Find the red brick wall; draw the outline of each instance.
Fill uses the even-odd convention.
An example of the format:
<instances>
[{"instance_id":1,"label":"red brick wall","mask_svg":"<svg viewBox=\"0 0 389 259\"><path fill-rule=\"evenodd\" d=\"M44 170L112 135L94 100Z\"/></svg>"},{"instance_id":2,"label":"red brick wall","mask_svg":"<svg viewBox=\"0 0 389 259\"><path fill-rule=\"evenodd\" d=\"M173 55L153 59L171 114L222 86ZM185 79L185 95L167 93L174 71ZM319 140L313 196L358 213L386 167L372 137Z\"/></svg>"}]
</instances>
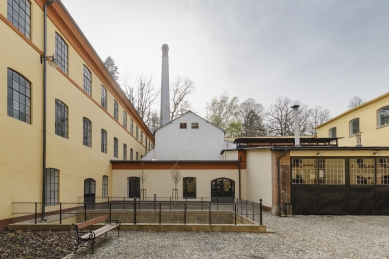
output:
<instances>
[{"instance_id":1,"label":"red brick wall","mask_svg":"<svg viewBox=\"0 0 389 259\"><path fill-rule=\"evenodd\" d=\"M290 152L288 151L286 155L281 158L280 165L280 175L281 205L287 202L289 203L291 202L290 181L290 172L291 174L290 165ZM285 153L282 151L273 151L272 154L272 213L278 215L279 206L278 201L278 158Z\"/></svg>"}]
</instances>

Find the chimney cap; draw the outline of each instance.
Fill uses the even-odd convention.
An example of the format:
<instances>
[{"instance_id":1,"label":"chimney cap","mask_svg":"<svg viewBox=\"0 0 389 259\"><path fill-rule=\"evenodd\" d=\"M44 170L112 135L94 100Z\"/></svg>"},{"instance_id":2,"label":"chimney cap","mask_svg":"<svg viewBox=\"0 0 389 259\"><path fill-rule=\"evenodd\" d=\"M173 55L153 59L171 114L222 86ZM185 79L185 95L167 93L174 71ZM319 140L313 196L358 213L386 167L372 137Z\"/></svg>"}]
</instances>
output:
<instances>
[{"instance_id":1,"label":"chimney cap","mask_svg":"<svg viewBox=\"0 0 389 259\"><path fill-rule=\"evenodd\" d=\"M294 109L298 109L300 106L296 104L297 105L294 105L290 108Z\"/></svg>"}]
</instances>

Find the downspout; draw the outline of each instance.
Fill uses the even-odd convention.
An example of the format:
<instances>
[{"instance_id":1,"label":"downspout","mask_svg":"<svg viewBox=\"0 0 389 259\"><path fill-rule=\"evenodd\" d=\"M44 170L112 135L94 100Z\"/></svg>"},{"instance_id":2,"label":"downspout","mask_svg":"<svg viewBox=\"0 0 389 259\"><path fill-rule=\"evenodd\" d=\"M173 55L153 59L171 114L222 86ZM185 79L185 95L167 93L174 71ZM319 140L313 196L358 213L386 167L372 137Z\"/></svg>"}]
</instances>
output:
<instances>
[{"instance_id":1,"label":"downspout","mask_svg":"<svg viewBox=\"0 0 389 259\"><path fill-rule=\"evenodd\" d=\"M241 168L240 159L238 163L239 175L239 199L241 199Z\"/></svg>"},{"instance_id":2,"label":"downspout","mask_svg":"<svg viewBox=\"0 0 389 259\"><path fill-rule=\"evenodd\" d=\"M46 168L46 130L47 126L46 117L46 83L47 59L46 61L47 53L47 6L55 2L57 0L48 0L44 5L44 39L43 62L43 145L43 157L42 166L43 170L42 175L42 216L41 214L42 221L46 221L45 214L45 195L46 187L45 189L46 175L45 176Z\"/></svg>"},{"instance_id":3,"label":"downspout","mask_svg":"<svg viewBox=\"0 0 389 259\"><path fill-rule=\"evenodd\" d=\"M280 181L281 183L280 176L280 162L281 158L285 156L287 153L288 148L286 148L285 147L284 152L280 157L279 156L277 160L278 170L278 201L279 213L280 218L281 216L281 194Z\"/></svg>"}]
</instances>

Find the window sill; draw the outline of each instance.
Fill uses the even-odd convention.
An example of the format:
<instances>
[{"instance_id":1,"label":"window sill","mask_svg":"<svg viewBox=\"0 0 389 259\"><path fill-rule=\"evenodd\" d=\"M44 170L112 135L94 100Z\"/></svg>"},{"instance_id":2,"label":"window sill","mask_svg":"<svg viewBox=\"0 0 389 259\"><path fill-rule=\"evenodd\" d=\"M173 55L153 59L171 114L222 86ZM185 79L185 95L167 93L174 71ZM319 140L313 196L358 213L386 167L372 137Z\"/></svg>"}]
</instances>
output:
<instances>
[{"instance_id":1,"label":"window sill","mask_svg":"<svg viewBox=\"0 0 389 259\"><path fill-rule=\"evenodd\" d=\"M386 128L384 127L389 127L389 124L388 124L375 128L377 129Z\"/></svg>"}]
</instances>

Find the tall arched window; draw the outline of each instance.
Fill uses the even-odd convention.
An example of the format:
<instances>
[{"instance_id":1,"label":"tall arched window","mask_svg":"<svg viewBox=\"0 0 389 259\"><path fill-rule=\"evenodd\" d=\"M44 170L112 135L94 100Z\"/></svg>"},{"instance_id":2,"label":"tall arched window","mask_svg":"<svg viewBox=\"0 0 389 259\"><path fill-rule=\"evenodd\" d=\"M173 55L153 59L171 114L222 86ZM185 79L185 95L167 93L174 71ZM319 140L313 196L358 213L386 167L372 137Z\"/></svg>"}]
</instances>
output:
<instances>
[{"instance_id":1,"label":"tall arched window","mask_svg":"<svg viewBox=\"0 0 389 259\"><path fill-rule=\"evenodd\" d=\"M61 101L57 99L55 101L55 134L56 134L65 138L68 138L68 107Z\"/></svg>"},{"instance_id":2,"label":"tall arched window","mask_svg":"<svg viewBox=\"0 0 389 259\"><path fill-rule=\"evenodd\" d=\"M91 96L91 87L92 75L89 69L84 65L83 73L84 75L83 87L85 92L90 96Z\"/></svg>"},{"instance_id":3,"label":"tall arched window","mask_svg":"<svg viewBox=\"0 0 389 259\"><path fill-rule=\"evenodd\" d=\"M55 33L55 57L59 68L66 74L68 74L68 47L64 40L62 38L58 33Z\"/></svg>"},{"instance_id":4,"label":"tall arched window","mask_svg":"<svg viewBox=\"0 0 389 259\"><path fill-rule=\"evenodd\" d=\"M114 157L117 158L118 158L118 140L115 136L114 138Z\"/></svg>"},{"instance_id":5,"label":"tall arched window","mask_svg":"<svg viewBox=\"0 0 389 259\"><path fill-rule=\"evenodd\" d=\"M45 175L45 181L46 185L45 192L45 206L54 206L58 204L59 190L59 172L57 169L51 168L46 168Z\"/></svg>"},{"instance_id":6,"label":"tall arched window","mask_svg":"<svg viewBox=\"0 0 389 259\"><path fill-rule=\"evenodd\" d=\"M90 120L85 117L83 119L83 144L88 147L91 147L92 135L91 137L92 131L92 124Z\"/></svg>"},{"instance_id":7,"label":"tall arched window","mask_svg":"<svg viewBox=\"0 0 389 259\"><path fill-rule=\"evenodd\" d=\"M105 109L107 109L107 91L105 87L103 86L101 86L101 106Z\"/></svg>"},{"instance_id":8,"label":"tall arched window","mask_svg":"<svg viewBox=\"0 0 389 259\"><path fill-rule=\"evenodd\" d=\"M352 120L351 119L349 127L350 129L350 136L353 136L360 132L360 125L359 118L356 118Z\"/></svg>"},{"instance_id":9,"label":"tall arched window","mask_svg":"<svg viewBox=\"0 0 389 259\"><path fill-rule=\"evenodd\" d=\"M7 69L7 115L14 118L27 123L31 123L31 86L28 80L18 73L10 69Z\"/></svg>"},{"instance_id":10,"label":"tall arched window","mask_svg":"<svg viewBox=\"0 0 389 259\"><path fill-rule=\"evenodd\" d=\"M389 104L388 106L382 107L382 108L378 110L378 127L382 127L388 125L389 125Z\"/></svg>"},{"instance_id":11,"label":"tall arched window","mask_svg":"<svg viewBox=\"0 0 389 259\"><path fill-rule=\"evenodd\" d=\"M103 129L101 129L101 152L106 153L107 153L107 131L106 131Z\"/></svg>"},{"instance_id":12,"label":"tall arched window","mask_svg":"<svg viewBox=\"0 0 389 259\"><path fill-rule=\"evenodd\" d=\"M108 176L104 175L102 179L102 198L107 198L108 196Z\"/></svg>"},{"instance_id":13,"label":"tall arched window","mask_svg":"<svg viewBox=\"0 0 389 259\"><path fill-rule=\"evenodd\" d=\"M30 0L8 0L7 17L10 22L21 32L29 39L30 39L31 9L31 5L29 1Z\"/></svg>"}]
</instances>

